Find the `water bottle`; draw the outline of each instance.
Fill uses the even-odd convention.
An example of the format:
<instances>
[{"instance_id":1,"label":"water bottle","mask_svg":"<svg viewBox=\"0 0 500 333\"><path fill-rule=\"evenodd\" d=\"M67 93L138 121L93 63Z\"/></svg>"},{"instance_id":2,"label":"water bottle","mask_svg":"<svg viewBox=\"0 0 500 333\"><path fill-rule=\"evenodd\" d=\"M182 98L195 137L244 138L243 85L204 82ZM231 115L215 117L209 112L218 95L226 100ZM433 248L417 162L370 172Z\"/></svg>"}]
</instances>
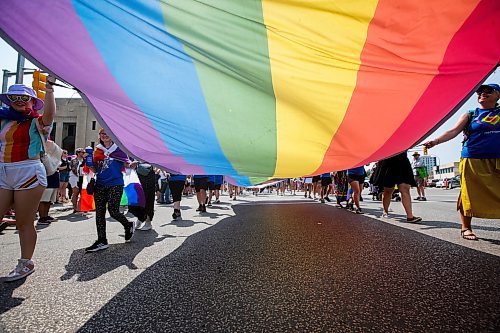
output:
<instances>
[{"instance_id":1,"label":"water bottle","mask_svg":"<svg viewBox=\"0 0 500 333\"><path fill-rule=\"evenodd\" d=\"M86 158L86 165L89 167L93 167L93 148L89 146L88 145L85 149L86 153L88 154Z\"/></svg>"}]
</instances>

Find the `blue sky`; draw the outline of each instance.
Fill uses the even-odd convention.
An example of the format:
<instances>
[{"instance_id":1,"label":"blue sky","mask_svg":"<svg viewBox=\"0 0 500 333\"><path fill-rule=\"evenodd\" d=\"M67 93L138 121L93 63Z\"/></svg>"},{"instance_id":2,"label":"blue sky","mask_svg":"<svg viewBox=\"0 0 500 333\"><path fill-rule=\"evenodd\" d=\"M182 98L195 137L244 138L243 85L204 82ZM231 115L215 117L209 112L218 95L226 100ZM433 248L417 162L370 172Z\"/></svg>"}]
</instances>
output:
<instances>
[{"instance_id":1,"label":"blue sky","mask_svg":"<svg viewBox=\"0 0 500 333\"><path fill-rule=\"evenodd\" d=\"M449 141L434 148L429 151L430 155L439 157L438 164L444 164L459 161L460 155L462 136L458 135L455 139ZM17 52L13 49L4 41L0 39L0 69L6 69L13 72L16 70L17 58ZM474 94L462 107L459 111L455 113L452 117L433 133L428 138L434 138L452 127L457 121L460 115L468 110L477 107L477 99ZM62 88L58 88L56 91L56 97L79 97L79 95L72 90ZM498 70L485 81L488 83L500 83L500 71ZM31 76L26 76L24 79L26 84L31 84ZM29 68L33 68L37 67L26 61L25 67ZM9 84L13 84L15 80L13 77L9 80ZM421 151L421 147L417 149Z\"/></svg>"}]
</instances>

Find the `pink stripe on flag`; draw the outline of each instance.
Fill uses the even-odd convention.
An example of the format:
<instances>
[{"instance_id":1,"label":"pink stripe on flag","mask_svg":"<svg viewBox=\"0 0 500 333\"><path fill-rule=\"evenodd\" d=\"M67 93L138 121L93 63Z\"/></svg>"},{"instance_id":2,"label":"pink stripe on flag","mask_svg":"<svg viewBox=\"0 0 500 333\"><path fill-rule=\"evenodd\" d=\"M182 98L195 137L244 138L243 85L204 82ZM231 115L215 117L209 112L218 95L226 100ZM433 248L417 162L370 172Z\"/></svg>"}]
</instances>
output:
<instances>
[{"instance_id":1,"label":"pink stripe on flag","mask_svg":"<svg viewBox=\"0 0 500 333\"><path fill-rule=\"evenodd\" d=\"M382 147L361 163L360 166L380 159L395 151L402 151L415 144L428 129L428 124L431 123L437 126L456 106L453 102L436 108L436 101L442 100L442 94L453 95L447 98L449 102L460 100L464 97L464 92L472 91L493 69L495 64L500 61L500 45L492 34L490 27L496 26L495 22L498 18L498 0L485 0L480 2L451 40L446 51L442 62L438 69L439 73L431 82L416 104L412 111L400 126ZM481 48L481 55L476 51ZM456 75L457 70L462 74ZM427 118L425 122L420 120Z\"/></svg>"}]
</instances>

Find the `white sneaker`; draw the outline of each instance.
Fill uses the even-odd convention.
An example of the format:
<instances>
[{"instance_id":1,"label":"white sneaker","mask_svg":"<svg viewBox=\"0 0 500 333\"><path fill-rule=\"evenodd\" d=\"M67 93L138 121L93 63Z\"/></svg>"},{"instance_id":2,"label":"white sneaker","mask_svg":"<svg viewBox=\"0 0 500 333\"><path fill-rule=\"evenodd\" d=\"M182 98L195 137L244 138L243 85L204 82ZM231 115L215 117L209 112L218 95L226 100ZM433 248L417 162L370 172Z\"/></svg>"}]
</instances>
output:
<instances>
[{"instance_id":1,"label":"white sneaker","mask_svg":"<svg viewBox=\"0 0 500 333\"><path fill-rule=\"evenodd\" d=\"M12 282L26 277L32 273L33 273L35 269L33 260L23 259L18 259L18 263L14 270L13 270L5 277L4 281L7 282Z\"/></svg>"},{"instance_id":2,"label":"white sneaker","mask_svg":"<svg viewBox=\"0 0 500 333\"><path fill-rule=\"evenodd\" d=\"M148 231L152 229L152 224L149 220L148 218L138 229L137 227L137 230L144 231Z\"/></svg>"},{"instance_id":3,"label":"white sneaker","mask_svg":"<svg viewBox=\"0 0 500 333\"><path fill-rule=\"evenodd\" d=\"M135 229L139 229L143 222L141 221L137 218L135 222L134 221Z\"/></svg>"},{"instance_id":4,"label":"white sneaker","mask_svg":"<svg viewBox=\"0 0 500 333\"><path fill-rule=\"evenodd\" d=\"M390 217L388 213L383 213L381 217L385 219L389 219Z\"/></svg>"}]
</instances>

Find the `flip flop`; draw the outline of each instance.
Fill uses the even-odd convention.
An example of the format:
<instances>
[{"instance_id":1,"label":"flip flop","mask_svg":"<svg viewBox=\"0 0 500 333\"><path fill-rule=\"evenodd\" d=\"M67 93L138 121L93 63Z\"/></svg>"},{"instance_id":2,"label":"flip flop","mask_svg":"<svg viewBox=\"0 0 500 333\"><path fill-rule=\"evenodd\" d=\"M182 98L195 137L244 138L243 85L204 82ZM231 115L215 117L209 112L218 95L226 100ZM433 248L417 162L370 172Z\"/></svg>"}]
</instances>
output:
<instances>
[{"instance_id":1,"label":"flip flop","mask_svg":"<svg viewBox=\"0 0 500 333\"><path fill-rule=\"evenodd\" d=\"M462 231L461 229L461 234L462 238L468 240L477 241L479 240L477 236L473 233L471 229L463 229ZM471 233L466 235L465 233L466 231L470 231Z\"/></svg>"}]
</instances>

